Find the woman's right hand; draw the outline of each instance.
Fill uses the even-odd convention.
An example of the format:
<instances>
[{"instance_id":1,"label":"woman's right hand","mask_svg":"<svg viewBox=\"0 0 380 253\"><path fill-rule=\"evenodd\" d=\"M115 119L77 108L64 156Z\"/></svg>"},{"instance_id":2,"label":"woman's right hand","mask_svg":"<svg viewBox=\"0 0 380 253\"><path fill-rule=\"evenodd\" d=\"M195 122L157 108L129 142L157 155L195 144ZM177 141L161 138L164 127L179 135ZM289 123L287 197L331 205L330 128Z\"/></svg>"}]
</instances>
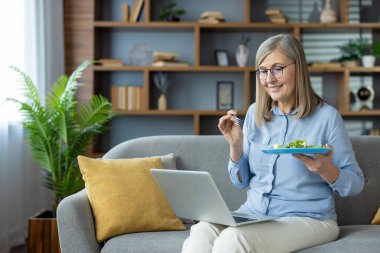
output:
<instances>
[{"instance_id":1,"label":"woman's right hand","mask_svg":"<svg viewBox=\"0 0 380 253\"><path fill-rule=\"evenodd\" d=\"M219 122L218 127L221 132L231 147L242 147L243 141L243 133L241 128L240 125L235 123L235 120L237 116L237 112L234 110L229 110L226 115L222 116L219 120Z\"/></svg>"}]
</instances>

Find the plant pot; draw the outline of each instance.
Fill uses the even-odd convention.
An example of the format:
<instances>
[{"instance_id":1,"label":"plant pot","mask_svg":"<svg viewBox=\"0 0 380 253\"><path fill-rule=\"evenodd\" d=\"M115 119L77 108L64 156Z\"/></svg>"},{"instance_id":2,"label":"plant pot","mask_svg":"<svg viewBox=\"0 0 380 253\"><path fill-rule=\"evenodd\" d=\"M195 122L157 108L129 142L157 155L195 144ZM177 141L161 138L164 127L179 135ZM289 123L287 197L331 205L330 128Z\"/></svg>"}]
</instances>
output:
<instances>
[{"instance_id":1,"label":"plant pot","mask_svg":"<svg viewBox=\"0 0 380 253\"><path fill-rule=\"evenodd\" d=\"M345 61L343 62L343 66L348 67L357 67L358 65L358 61L354 60L348 60L350 61Z\"/></svg>"},{"instance_id":2,"label":"plant pot","mask_svg":"<svg viewBox=\"0 0 380 253\"><path fill-rule=\"evenodd\" d=\"M370 55L363 55L362 58L362 65L365 67L374 67L376 58L374 57L376 56Z\"/></svg>"},{"instance_id":3,"label":"plant pot","mask_svg":"<svg viewBox=\"0 0 380 253\"><path fill-rule=\"evenodd\" d=\"M59 244L57 223L56 218L53 218L53 212L46 210L42 210L28 219L28 253L59 253L61 252Z\"/></svg>"},{"instance_id":4,"label":"plant pot","mask_svg":"<svg viewBox=\"0 0 380 253\"><path fill-rule=\"evenodd\" d=\"M179 22L180 20L180 18L176 16L169 16L165 19L169 22Z\"/></svg>"},{"instance_id":5,"label":"plant pot","mask_svg":"<svg viewBox=\"0 0 380 253\"><path fill-rule=\"evenodd\" d=\"M237 47L235 57L236 55L236 61L239 67L243 67L247 66L248 59L249 55L249 51L248 47L242 44L241 44Z\"/></svg>"}]
</instances>

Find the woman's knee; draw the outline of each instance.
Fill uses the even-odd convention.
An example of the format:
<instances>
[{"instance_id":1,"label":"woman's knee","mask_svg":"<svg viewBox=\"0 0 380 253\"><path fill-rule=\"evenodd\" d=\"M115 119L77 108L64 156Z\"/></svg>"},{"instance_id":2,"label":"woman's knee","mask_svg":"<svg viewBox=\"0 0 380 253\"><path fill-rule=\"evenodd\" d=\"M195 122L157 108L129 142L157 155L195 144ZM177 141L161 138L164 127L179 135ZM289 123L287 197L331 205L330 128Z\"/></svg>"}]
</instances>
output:
<instances>
[{"instance_id":1,"label":"woman's knee","mask_svg":"<svg viewBox=\"0 0 380 253\"><path fill-rule=\"evenodd\" d=\"M249 244L244 235L240 229L235 227L229 227L221 232L219 236L215 241L213 251L213 253L220 253L224 252L228 253L241 252L253 252L252 245L249 245Z\"/></svg>"}]
</instances>

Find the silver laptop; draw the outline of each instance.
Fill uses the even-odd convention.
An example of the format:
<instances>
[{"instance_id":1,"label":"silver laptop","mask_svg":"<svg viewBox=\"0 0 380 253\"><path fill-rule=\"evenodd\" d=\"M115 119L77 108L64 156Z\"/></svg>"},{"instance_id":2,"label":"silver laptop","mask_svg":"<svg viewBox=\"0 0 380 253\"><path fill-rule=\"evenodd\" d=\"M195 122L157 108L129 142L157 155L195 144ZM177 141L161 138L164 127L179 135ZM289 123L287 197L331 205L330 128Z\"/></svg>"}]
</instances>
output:
<instances>
[{"instance_id":1,"label":"silver laptop","mask_svg":"<svg viewBox=\"0 0 380 253\"><path fill-rule=\"evenodd\" d=\"M181 218L214 223L230 226L236 226L272 220L278 217L259 215L250 215L242 214L230 211L210 174L204 171L192 171L157 169L150 169L153 176L156 180L159 186L170 206L176 215Z\"/></svg>"}]
</instances>

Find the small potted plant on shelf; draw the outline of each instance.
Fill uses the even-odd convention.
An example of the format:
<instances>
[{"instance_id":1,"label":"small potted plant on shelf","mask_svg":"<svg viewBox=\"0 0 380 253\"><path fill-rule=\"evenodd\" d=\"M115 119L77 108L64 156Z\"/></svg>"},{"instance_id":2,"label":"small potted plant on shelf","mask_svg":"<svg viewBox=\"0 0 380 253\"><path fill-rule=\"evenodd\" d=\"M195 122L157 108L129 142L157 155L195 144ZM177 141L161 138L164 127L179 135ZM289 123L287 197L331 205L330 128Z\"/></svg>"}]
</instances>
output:
<instances>
[{"instance_id":1,"label":"small potted plant on shelf","mask_svg":"<svg viewBox=\"0 0 380 253\"><path fill-rule=\"evenodd\" d=\"M172 2L164 4L160 9L159 18L160 21L179 22L180 20L180 16L181 16L187 13L186 12L184 9L180 8L176 8L177 4L178 3Z\"/></svg>"},{"instance_id":2,"label":"small potted plant on shelf","mask_svg":"<svg viewBox=\"0 0 380 253\"><path fill-rule=\"evenodd\" d=\"M376 57L375 59L373 48L373 44L367 39L363 39L365 40L360 40L359 43L361 43L362 46L361 51L361 57L362 65L365 67L373 67L375 63Z\"/></svg>"},{"instance_id":3,"label":"small potted plant on shelf","mask_svg":"<svg viewBox=\"0 0 380 253\"><path fill-rule=\"evenodd\" d=\"M242 35L239 42L238 46L235 53L236 61L238 65L238 66L243 67L247 66L248 59L249 55L249 50L248 45L251 39L248 36Z\"/></svg>"},{"instance_id":4,"label":"small potted plant on shelf","mask_svg":"<svg viewBox=\"0 0 380 253\"><path fill-rule=\"evenodd\" d=\"M338 61L343 63L344 66L349 67L357 66L359 61L361 57L362 51L363 46L360 40L350 40L350 41L343 45L339 47L342 53L342 55L338 60Z\"/></svg>"},{"instance_id":5,"label":"small potted plant on shelf","mask_svg":"<svg viewBox=\"0 0 380 253\"><path fill-rule=\"evenodd\" d=\"M157 89L159 90L160 94L158 101L158 110L165 110L167 109L167 105L166 92L170 83L167 73L159 72L155 74L154 75L154 82Z\"/></svg>"},{"instance_id":6,"label":"small potted plant on shelf","mask_svg":"<svg viewBox=\"0 0 380 253\"><path fill-rule=\"evenodd\" d=\"M54 197L51 211L40 212L37 217L30 217L29 224L28 246L30 252L37 252L35 247L52 247L53 252L59 252L54 246L59 247L57 241L58 235L55 216L57 206L62 199L82 189L84 184L77 162L77 156L85 153L93 137L105 130L105 124L112 118L112 107L110 102L100 95L94 95L89 102L79 104L75 97L79 85L77 79L81 77L82 73L93 62L85 60L69 77L65 75L58 78L48 93L46 102L41 101L38 90L29 76L16 67L12 67L21 78L21 83L25 99L21 100L10 98L6 99L19 105L19 110L23 116L23 124L27 133L26 137L30 146L32 157L39 165L44 175L44 186L53 191ZM45 229L47 222L50 222L49 229Z\"/></svg>"}]
</instances>

